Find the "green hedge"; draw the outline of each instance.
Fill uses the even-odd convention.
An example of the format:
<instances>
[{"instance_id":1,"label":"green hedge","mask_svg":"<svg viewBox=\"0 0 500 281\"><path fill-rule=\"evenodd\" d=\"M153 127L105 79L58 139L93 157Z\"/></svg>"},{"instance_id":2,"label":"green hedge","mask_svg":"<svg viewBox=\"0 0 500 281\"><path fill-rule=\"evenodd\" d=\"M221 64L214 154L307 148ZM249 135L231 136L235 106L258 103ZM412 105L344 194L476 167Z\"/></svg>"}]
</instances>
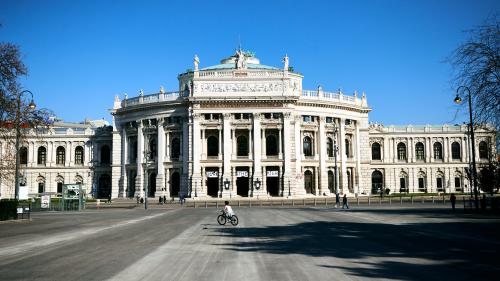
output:
<instances>
[{"instance_id":1,"label":"green hedge","mask_svg":"<svg viewBox=\"0 0 500 281\"><path fill-rule=\"evenodd\" d=\"M0 200L0 220L18 219L17 218L17 214L18 200L12 199L2 199L4 200Z\"/></svg>"}]
</instances>

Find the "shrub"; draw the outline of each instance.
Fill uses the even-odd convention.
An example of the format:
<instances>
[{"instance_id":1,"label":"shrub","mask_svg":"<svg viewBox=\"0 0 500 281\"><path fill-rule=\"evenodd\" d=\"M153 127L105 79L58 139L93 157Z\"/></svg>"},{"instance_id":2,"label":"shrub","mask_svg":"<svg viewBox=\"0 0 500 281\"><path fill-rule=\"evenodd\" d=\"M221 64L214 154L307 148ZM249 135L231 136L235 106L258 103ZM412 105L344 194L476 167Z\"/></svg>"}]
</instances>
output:
<instances>
[{"instance_id":1,"label":"shrub","mask_svg":"<svg viewBox=\"0 0 500 281\"><path fill-rule=\"evenodd\" d=\"M3 199L5 200L0 200L0 220L18 219L17 218L17 214L18 200L14 199Z\"/></svg>"}]
</instances>

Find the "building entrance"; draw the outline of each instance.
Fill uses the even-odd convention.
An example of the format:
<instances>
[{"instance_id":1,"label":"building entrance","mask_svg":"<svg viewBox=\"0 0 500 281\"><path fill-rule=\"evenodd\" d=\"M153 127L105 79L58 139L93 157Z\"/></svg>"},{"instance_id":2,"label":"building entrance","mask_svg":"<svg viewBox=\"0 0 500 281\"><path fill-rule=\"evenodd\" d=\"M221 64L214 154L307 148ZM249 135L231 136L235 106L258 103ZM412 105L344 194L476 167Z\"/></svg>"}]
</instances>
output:
<instances>
[{"instance_id":1,"label":"building entrance","mask_svg":"<svg viewBox=\"0 0 500 281\"><path fill-rule=\"evenodd\" d=\"M219 188L219 184L218 169L207 169L206 174L206 178L207 194L208 196L217 197L218 197Z\"/></svg>"},{"instance_id":2,"label":"building entrance","mask_svg":"<svg viewBox=\"0 0 500 281\"><path fill-rule=\"evenodd\" d=\"M248 177L238 177L236 181L237 189L237 195L245 197L248 197L249 191L249 182Z\"/></svg>"},{"instance_id":3,"label":"building entrance","mask_svg":"<svg viewBox=\"0 0 500 281\"><path fill-rule=\"evenodd\" d=\"M170 196L173 197L177 197L179 196L180 186L180 176L178 172L173 172L175 173L172 173L170 182L171 186L171 192Z\"/></svg>"},{"instance_id":4,"label":"building entrance","mask_svg":"<svg viewBox=\"0 0 500 281\"><path fill-rule=\"evenodd\" d=\"M267 190L270 196L280 196L279 171L276 169L268 169L267 171L266 184Z\"/></svg>"}]
</instances>

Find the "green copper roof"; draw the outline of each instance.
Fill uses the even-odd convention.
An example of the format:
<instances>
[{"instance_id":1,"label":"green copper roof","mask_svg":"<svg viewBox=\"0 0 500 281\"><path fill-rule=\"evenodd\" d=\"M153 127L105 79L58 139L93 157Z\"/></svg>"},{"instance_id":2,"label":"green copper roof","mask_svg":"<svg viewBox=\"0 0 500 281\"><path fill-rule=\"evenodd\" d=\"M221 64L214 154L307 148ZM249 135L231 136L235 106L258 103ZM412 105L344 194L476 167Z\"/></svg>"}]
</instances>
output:
<instances>
[{"instance_id":1,"label":"green copper roof","mask_svg":"<svg viewBox=\"0 0 500 281\"><path fill-rule=\"evenodd\" d=\"M224 63L226 64L221 64L215 65L200 69L201 70L214 70L231 69L235 69L235 64L233 63ZM259 64L251 64L249 63L246 65L247 69L261 69L276 70L280 70L280 69L275 67Z\"/></svg>"}]
</instances>

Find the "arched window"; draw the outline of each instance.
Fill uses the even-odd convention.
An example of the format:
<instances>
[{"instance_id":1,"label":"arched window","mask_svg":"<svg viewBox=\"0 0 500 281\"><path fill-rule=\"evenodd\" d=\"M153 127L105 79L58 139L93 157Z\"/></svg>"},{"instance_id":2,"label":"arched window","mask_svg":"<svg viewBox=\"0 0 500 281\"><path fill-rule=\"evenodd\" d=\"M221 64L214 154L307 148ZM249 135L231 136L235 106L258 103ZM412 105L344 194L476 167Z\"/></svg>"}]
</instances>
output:
<instances>
[{"instance_id":1,"label":"arched window","mask_svg":"<svg viewBox=\"0 0 500 281\"><path fill-rule=\"evenodd\" d=\"M274 135L268 135L266 138L266 155L271 155L269 156L278 155L277 139L276 138Z\"/></svg>"},{"instance_id":2,"label":"arched window","mask_svg":"<svg viewBox=\"0 0 500 281\"><path fill-rule=\"evenodd\" d=\"M45 165L46 163L46 148L42 146L38 148L37 155L37 164L40 165Z\"/></svg>"},{"instance_id":3,"label":"arched window","mask_svg":"<svg viewBox=\"0 0 500 281\"><path fill-rule=\"evenodd\" d=\"M248 150L248 141L247 137L243 136L239 136L238 138L237 136L237 156L248 156L249 151Z\"/></svg>"},{"instance_id":4,"label":"arched window","mask_svg":"<svg viewBox=\"0 0 500 281\"><path fill-rule=\"evenodd\" d=\"M377 194L381 192L382 192L383 186L383 176L381 172L377 170L373 172L372 173L371 179L372 181L372 194Z\"/></svg>"},{"instance_id":5,"label":"arched window","mask_svg":"<svg viewBox=\"0 0 500 281\"><path fill-rule=\"evenodd\" d=\"M327 138L327 153L328 157L334 157L334 151L333 142L331 138Z\"/></svg>"},{"instance_id":6,"label":"arched window","mask_svg":"<svg viewBox=\"0 0 500 281\"><path fill-rule=\"evenodd\" d=\"M59 165L64 165L65 161L65 148L61 146L58 146L56 150L56 164Z\"/></svg>"},{"instance_id":7,"label":"arched window","mask_svg":"<svg viewBox=\"0 0 500 281\"><path fill-rule=\"evenodd\" d=\"M306 156L312 156L312 141L310 137L309 136L305 136L303 140L303 154Z\"/></svg>"},{"instance_id":8,"label":"arched window","mask_svg":"<svg viewBox=\"0 0 500 281\"><path fill-rule=\"evenodd\" d=\"M23 165L27 165L28 161L28 151L27 147L21 147L19 151L20 157L20 164Z\"/></svg>"},{"instance_id":9,"label":"arched window","mask_svg":"<svg viewBox=\"0 0 500 281\"><path fill-rule=\"evenodd\" d=\"M45 178L41 176L40 175L37 179L38 187L38 193L44 193L45 191Z\"/></svg>"},{"instance_id":10,"label":"arched window","mask_svg":"<svg viewBox=\"0 0 500 281\"><path fill-rule=\"evenodd\" d=\"M421 142L417 142L415 146L416 158L418 160L425 160L425 157L424 146Z\"/></svg>"},{"instance_id":11,"label":"arched window","mask_svg":"<svg viewBox=\"0 0 500 281\"><path fill-rule=\"evenodd\" d=\"M347 139L345 139L345 150L346 150L345 152L347 157L350 158L351 156L351 154L350 149L351 149L350 145L350 141Z\"/></svg>"},{"instance_id":12,"label":"arched window","mask_svg":"<svg viewBox=\"0 0 500 281\"><path fill-rule=\"evenodd\" d=\"M437 172L439 173L436 173L436 185L437 191L443 191L444 185L444 174L440 173L442 172Z\"/></svg>"},{"instance_id":13,"label":"arched window","mask_svg":"<svg viewBox=\"0 0 500 281\"><path fill-rule=\"evenodd\" d=\"M427 192L426 185L426 176L423 172L419 172L417 176L418 180L418 187L419 191L426 192Z\"/></svg>"},{"instance_id":14,"label":"arched window","mask_svg":"<svg viewBox=\"0 0 500 281\"><path fill-rule=\"evenodd\" d=\"M101 164L110 164L110 149L108 145L105 145L101 147Z\"/></svg>"},{"instance_id":15,"label":"arched window","mask_svg":"<svg viewBox=\"0 0 500 281\"><path fill-rule=\"evenodd\" d=\"M406 147L405 143L400 142L399 144L398 142L397 148L398 156L398 160L407 160L407 154Z\"/></svg>"},{"instance_id":16,"label":"arched window","mask_svg":"<svg viewBox=\"0 0 500 281\"><path fill-rule=\"evenodd\" d=\"M174 159L178 159L180 155L180 142L179 138L173 138L171 144L171 158Z\"/></svg>"},{"instance_id":17,"label":"arched window","mask_svg":"<svg viewBox=\"0 0 500 281\"><path fill-rule=\"evenodd\" d=\"M82 146L77 146L75 149L75 164L78 165L82 165L84 162L84 150Z\"/></svg>"},{"instance_id":18,"label":"arched window","mask_svg":"<svg viewBox=\"0 0 500 281\"><path fill-rule=\"evenodd\" d=\"M439 142L435 142L433 146L434 150L434 159L438 160L442 160L443 159L442 150L442 144Z\"/></svg>"},{"instance_id":19,"label":"arched window","mask_svg":"<svg viewBox=\"0 0 500 281\"><path fill-rule=\"evenodd\" d=\"M138 153L138 142L136 141L134 141L131 148L132 150L131 157L131 159L134 163L137 159Z\"/></svg>"},{"instance_id":20,"label":"arched window","mask_svg":"<svg viewBox=\"0 0 500 281\"><path fill-rule=\"evenodd\" d=\"M207 156L218 156L219 152L219 149L218 138L214 136L209 136L207 139Z\"/></svg>"},{"instance_id":21,"label":"arched window","mask_svg":"<svg viewBox=\"0 0 500 281\"><path fill-rule=\"evenodd\" d=\"M381 160L381 148L379 143L377 142L376 142L372 144L372 160Z\"/></svg>"},{"instance_id":22,"label":"arched window","mask_svg":"<svg viewBox=\"0 0 500 281\"><path fill-rule=\"evenodd\" d=\"M460 144L457 142L453 142L451 146L452 158L454 160L460 160L461 156L461 151Z\"/></svg>"},{"instance_id":23,"label":"arched window","mask_svg":"<svg viewBox=\"0 0 500 281\"><path fill-rule=\"evenodd\" d=\"M488 147L486 142L485 141L481 141L479 144L479 158L482 159L488 159Z\"/></svg>"}]
</instances>

